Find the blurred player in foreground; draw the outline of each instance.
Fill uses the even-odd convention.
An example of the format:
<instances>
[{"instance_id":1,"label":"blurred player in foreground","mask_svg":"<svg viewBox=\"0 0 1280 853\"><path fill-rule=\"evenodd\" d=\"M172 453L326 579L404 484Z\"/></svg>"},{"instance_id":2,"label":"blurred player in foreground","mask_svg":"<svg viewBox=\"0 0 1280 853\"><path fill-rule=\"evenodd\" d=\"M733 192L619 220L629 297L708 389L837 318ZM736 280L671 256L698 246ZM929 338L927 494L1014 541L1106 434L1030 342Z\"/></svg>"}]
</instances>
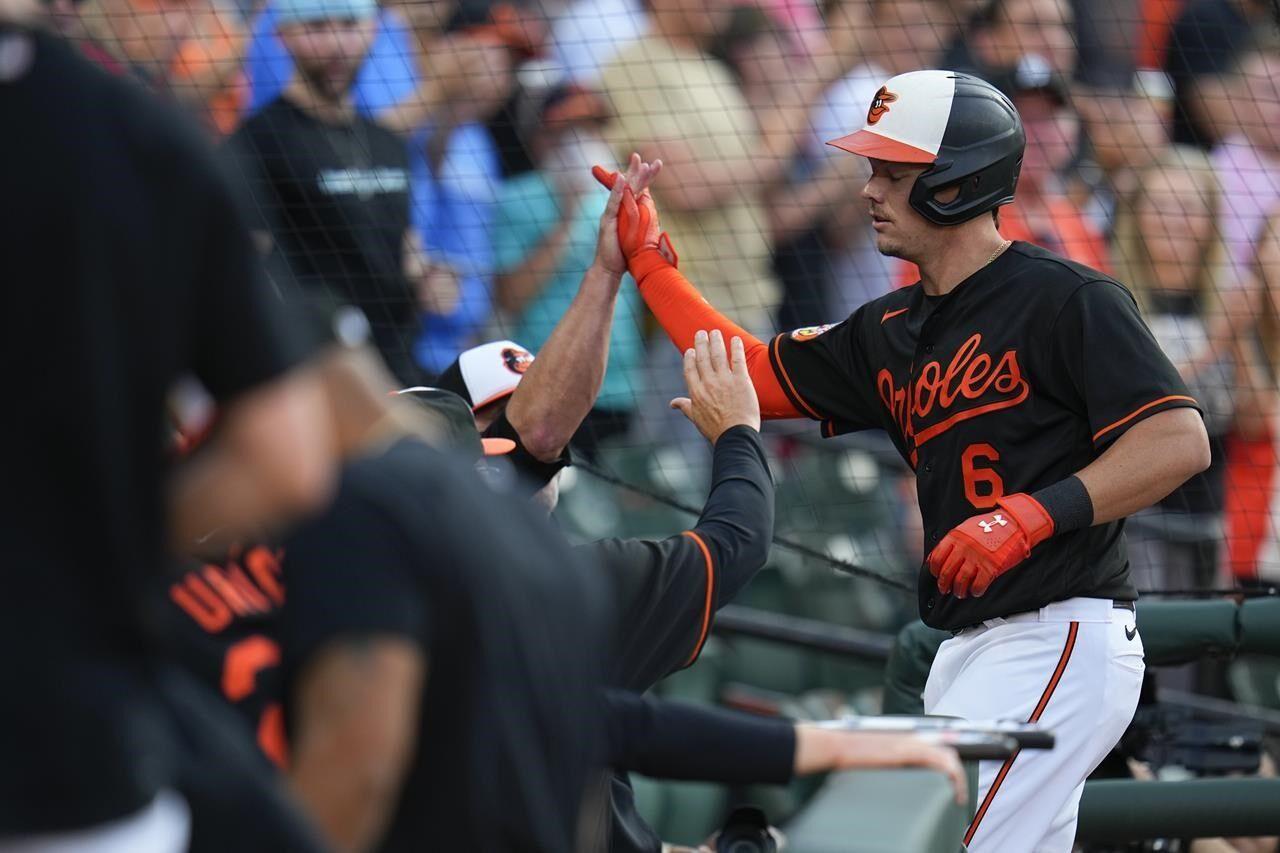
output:
<instances>
[{"instance_id":1,"label":"blurred player in foreground","mask_svg":"<svg viewBox=\"0 0 1280 853\"><path fill-rule=\"evenodd\" d=\"M22 168L6 170L0 244L7 264L3 314L15 321L5 338L4 381L26 413L4 419L0 434L13 453L5 468L2 506L5 596L0 607L0 641L8 686L0 696L0 848L175 851L187 849L188 819L161 690L161 646L144 589L160 576L171 543L190 543L201 531L237 536L323 504L331 483L331 448L323 400L284 308L266 286L232 192L197 133L134 84L103 73L68 45L44 33L0 26L5 67L0 79L0 112L24 131L0 134L0 158ZM172 469L165 465L165 395L181 375L194 374L221 404L222 418L204 454Z\"/></svg>"}]
</instances>

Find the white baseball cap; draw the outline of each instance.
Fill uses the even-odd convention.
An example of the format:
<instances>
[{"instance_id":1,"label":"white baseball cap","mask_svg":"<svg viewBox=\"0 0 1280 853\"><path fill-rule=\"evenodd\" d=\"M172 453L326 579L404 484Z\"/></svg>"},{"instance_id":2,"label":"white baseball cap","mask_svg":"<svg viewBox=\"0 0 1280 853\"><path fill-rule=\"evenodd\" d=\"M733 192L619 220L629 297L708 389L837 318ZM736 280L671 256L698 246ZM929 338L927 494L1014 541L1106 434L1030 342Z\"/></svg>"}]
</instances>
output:
<instances>
[{"instance_id":1,"label":"white baseball cap","mask_svg":"<svg viewBox=\"0 0 1280 853\"><path fill-rule=\"evenodd\" d=\"M956 91L956 74L943 70L923 70L892 77L874 96L862 129L827 143L845 151L886 161L908 163L933 163L937 158L948 126Z\"/></svg>"},{"instance_id":2,"label":"white baseball cap","mask_svg":"<svg viewBox=\"0 0 1280 853\"><path fill-rule=\"evenodd\" d=\"M457 393L476 411L503 399L513 393L525 373L534 360L534 355L528 350L509 339L484 344L465 351L438 378L435 386Z\"/></svg>"}]
</instances>

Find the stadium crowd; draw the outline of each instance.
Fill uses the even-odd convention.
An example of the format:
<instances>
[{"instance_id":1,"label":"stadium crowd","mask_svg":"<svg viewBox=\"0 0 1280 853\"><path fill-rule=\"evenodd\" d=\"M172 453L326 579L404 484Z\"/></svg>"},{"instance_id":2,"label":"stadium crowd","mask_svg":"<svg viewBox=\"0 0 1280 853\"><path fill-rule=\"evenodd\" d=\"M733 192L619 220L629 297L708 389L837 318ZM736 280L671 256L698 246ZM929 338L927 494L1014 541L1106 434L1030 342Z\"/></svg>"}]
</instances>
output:
<instances>
[{"instance_id":1,"label":"stadium crowd","mask_svg":"<svg viewBox=\"0 0 1280 853\"><path fill-rule=\"evenodd\" d=\"M1197 396L1211 405L1215 466L1143 518L1138 577L1151 586L1179 587L1275 572L1277 547L1271 522L1275 437L1268 423L1275 367L1274 222L1280 198L1276 32L1261 0L1079 0L697 3L620 0L494 3L489 0L328 4L209 0L144 8L135 0L51 4L58 29L109 68L130 72L191 109L234 156L251 187L258 228L302 287L323 284L366 311L380 351L404 383L431 380L469 346L505 338L537 353L570 303L594 253L595 225L606 201L585 168L639 153L667 165L655 192L691 275L713 304L732 306L746 329L761 332L839 321L868 299L915 280L911 266L877 254L857 186L865 165L823 145L851 128L885 76L932 65L974 72L1008 92L1024 117L1029 142L1017 202L1002 215L1002 234L1044 246L1126 280ZM589 455L601 441L640 443L694 437L658 404L681 390L677 355L654 338L632 287L617 300L604 385L577 441ZM344 172L356 193L333 205L333 186L309 193L300 175L308 170Z\"/></svg>"},{"instance_id":2,"label":"stadium crowd","mask_svg":"<svg viewBox=\"0 0 1280 853\"><path fill-rule=\"evenodd\" d=\"M998 85L1019 108L1028 138L1016 203L1001 209L1000 231L1114 275L1131 288L1153 333L1205 410L1214 465L1135 520L1132 555L1139 586L1176 588L1255 583L1280 577L1280 39L1263 0L385 0L47 0L32 23L161 107L186 113L205 139L174 135L173 179L205 218L153 221L157 258L190 246L202 269L166 261L151 287L190 277L192 321L155 375L180 381L167 395L174 480L116 523L148 533L124 544L103 524L96 546L65 545L71 563L105 544L141 564L161 561L159 534L188 560L159 586L137 565L102 599L138 624L105 622L72 641L34 637L69 658L97 642L126 658L145 635L183 653L185 672L131 676L83 739L118 743L102 752L19 742L43 710L6 706L0 744L27 762L0 760L0 834L54 839L108 822L197 849L431 849L659 850L660 842L635 811L627 771L665 778L776 782L841 767L928 766L965 785L954 754L910 737L853 735L668 702L642 694L670 672L695 664L716 614L765 565L775 506L765 446L785 456L820 453L784 427L765 431L738 344L715 335L699 341L695 365L653 331L614 235L623 184L653 190L687 276L753 334L838 322L864 302L917 280L914 267L877 253L862 186L868 166L824 144L858 127L886 77L928 66L967 71ZM571 543L545 523L563 469L611 445L676 444L709 475L701 519L666 539ZM78 323L163 323L144 299L136 318L79 307ZM919 522L901 524L894 562L919 565ZM76 730L87 703L67 682L46 687L65 700L65 730ZM218 289L262 272L278 299ZM22 56L0 43L0 82L21 76ZM77 670L80 684L113 677L115 659ZM83 68L49 82L53 93L97 79ZM625 172L611 193L591 176L595 164ZM912 513L911 478L900 472L899 513ZM121 94L143 129L161 120ZM234 712L205 701L211 684ZM99 122L118 120L105 93ZM132 459L98 472L106 484ZM135 448L156 483L161 467ZM30 594L67 595L54 581ZM17 479L39 481L34 458Z\"/></svg>"}]
</instances>

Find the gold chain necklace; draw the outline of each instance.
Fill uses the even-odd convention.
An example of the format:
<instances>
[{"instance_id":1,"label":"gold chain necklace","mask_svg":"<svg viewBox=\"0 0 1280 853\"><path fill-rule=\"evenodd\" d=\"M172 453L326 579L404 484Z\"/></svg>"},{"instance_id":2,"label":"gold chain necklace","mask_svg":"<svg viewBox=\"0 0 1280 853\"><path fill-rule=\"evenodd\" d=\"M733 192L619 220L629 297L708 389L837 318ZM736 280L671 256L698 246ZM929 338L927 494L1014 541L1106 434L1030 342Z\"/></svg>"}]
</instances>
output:
<instances>
[{"instance_id":1,"label":"gold chain necklace","mask_svg":"<svg viewBox=\"0 0 1280 853\"><path fill-rule=\"evenodd\" d=\"M984 264L984 267L993 263L1013 242L1009 240L1003 240L1001 244Z\"/></svg>"}]
</instances>

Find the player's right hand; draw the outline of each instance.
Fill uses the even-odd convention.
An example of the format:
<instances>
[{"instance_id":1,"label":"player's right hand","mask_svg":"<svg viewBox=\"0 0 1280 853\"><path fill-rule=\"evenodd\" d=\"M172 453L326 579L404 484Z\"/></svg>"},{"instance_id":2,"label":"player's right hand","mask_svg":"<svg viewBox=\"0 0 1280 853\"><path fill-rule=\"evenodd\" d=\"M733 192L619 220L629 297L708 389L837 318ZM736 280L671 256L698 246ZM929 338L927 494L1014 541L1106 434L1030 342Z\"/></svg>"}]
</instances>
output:
<instances>
[{"instance_id":1,"label":"player's right hand","mask_svg":"<svg viewBox=\"0 0 1280 853\"><path fill-rule=\"evenodd\" d=\"M727 353L722 332L717 329L709 333L700 330L695 336L695 346L686 352L684 358L684 373L690 396L673 399L670 407L681 411L713 445L723 433L736 426L747 425L759 432L761 420L758 398L747 367L743 341L737 336L731 342L731 352Z\"/></svg>"},{"instance_id":2,"label":"player's right hand","mask_svg":"<svg viewBox=\"0 0 1280 853\"><path fill-rule=\"evenodd\" d=\"M1020 493L1001 497L994 510L970 517L948 532L926 558L929 570L937 580L937 587L941 594L964 598L970 595L981 598L995 580L1024 561L1034 547L1052 535L1054 527L1052 519L1042 505L1030 495Z\"/></svg>"},{"instance_id":3,"label":"player's right hand","mask_svg":"<svg viewBox=\"0 0 1280 853\"><path fill-rule=\"evenodd\" d=\"M796 726L796 751L793 770L797 776L821 772L857 769L884 769L910 767L930 769L945 774L952 785L956 802L963 806L967 801L967 776L955 750L933 743L911 734L880 733L844 731L800 724Z\"/></svg>"}]
</instances>

